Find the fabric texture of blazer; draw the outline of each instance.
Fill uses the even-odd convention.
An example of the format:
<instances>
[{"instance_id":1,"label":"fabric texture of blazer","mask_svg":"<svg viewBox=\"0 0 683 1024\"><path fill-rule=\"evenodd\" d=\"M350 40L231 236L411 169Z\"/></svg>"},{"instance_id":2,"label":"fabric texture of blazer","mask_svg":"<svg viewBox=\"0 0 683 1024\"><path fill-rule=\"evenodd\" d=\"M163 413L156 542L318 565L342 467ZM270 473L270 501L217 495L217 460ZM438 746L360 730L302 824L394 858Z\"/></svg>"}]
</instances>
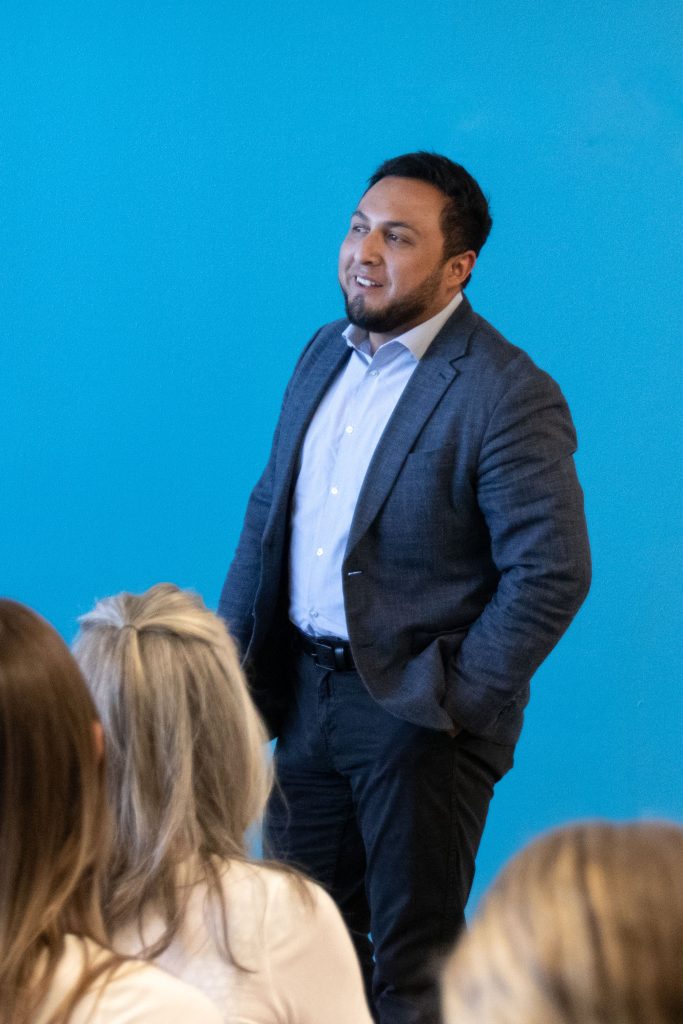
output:
<instances>
[{"instance_id":1,"label":"fabric texture of blazer","mask_svg":"<svg viewBox=\"0 0 683 1024\"><path fill-rule=\"evenodd\" d=\"M438 731L456 726L499 743L515 743L521 729L531 676L563 634L589 589L590 559L582 496L573 461L576 437L568 407L557 384L520 349L510 344L463 300L424 354L399 400L373 455L355 510L343 564L343 586L349 638L358 670L371 695L396 716ZM305 348L287 388L266 469L252 492L237 549L218 606L243 652L254 698L275 735L288 701L290 632L287 616L289 510L302 442L317 405L351 352L341 334L349 321L341 320L322 327Z\"/></svg>"}]
</instances>

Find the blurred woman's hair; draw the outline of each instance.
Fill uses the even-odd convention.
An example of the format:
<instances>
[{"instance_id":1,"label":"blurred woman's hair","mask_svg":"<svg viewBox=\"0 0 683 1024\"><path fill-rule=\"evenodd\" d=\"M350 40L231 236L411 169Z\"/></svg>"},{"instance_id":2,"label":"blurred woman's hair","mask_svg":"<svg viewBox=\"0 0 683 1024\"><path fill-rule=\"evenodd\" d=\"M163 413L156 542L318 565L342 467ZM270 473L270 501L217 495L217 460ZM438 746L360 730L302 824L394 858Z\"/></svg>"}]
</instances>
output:
<instances>
[{"instance_id":1,"label":"blurred woman's hair","mask_svg":"<svg viewBox=\"0 0 683 1024\"><path fill-rule=\"evenodd\" d=\"M22 604L0 599L0 1020L17 1024L29 1024L47 993L63 953L66 933L104 943L104 930L99 910L99 885L101 866L106 855L107 828L102 757L95 734L97 713L77 665L62 639L46 621ZM117 961L107 957L97 968L89 969L86 963L81 977L53 1020L66 1020L77 1001L97 975Z\"/></svg>"},{"instance_id":2,"label":"blurred woman's hair","mask_svg":"<svg viewBox=\"0 0 683 1024\"><path fill-rule=\"evenodd\" d=\"M152 905L161 915L166 929L158 940L142 952L152 958L168 947L181 927L191 888L185 881L205 881L221 907L222 948L228 957L226 915L220 877L226 861L247 859L245 831L262 816L273 778L265 756L266 731L249 695L235 647L222 621L205 607L200 597L169 584L159 584L140 595L124 593L101 600L92 611L80 618L80 630L73 648L101 716L107 743L107 788L114 819L113 849L106 882L104 912L110 934L133 922L141 927L145 910ZM187 878L188 863L194 874Z\"/></svg>"},{"instance_id":3,"label":"blurred woman's hair","mask_svg":"<svg viewBox=\"0 0 683 1024\"><path fill-rule=\"evenodd\" d=\"M446 1024L674 1024L683 1022L683 830L673 824L650 822L620 824L595 822L560 828L534 841L508 864L491 888L466 935L457 946L446 967L442 984Z\"/></svg>"}]
</instances>

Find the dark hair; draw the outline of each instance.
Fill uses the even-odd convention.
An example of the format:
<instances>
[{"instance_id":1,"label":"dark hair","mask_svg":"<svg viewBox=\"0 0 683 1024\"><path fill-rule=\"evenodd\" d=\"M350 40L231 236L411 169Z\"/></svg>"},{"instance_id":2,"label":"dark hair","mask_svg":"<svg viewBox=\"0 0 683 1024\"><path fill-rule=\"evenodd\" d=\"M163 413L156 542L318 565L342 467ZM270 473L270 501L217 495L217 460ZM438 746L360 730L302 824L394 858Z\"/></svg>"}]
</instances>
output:
<instances>
[{"instance_id":1,"label":"dark hair","mask_svg":"<svg viewBox=\"0 0 683 1024\"><path fill-rule=\"evenodd\" d=\"M439 189L449 200L443 210L441 226L444 237L444 260L470 249L478 255L490 232L492 223L487 200L475 179L460 165L441 155L424 151L406 154L384 161L368 180L369 189L384 177L393 176L421 180Z\"/></svg>"}]
</instances>

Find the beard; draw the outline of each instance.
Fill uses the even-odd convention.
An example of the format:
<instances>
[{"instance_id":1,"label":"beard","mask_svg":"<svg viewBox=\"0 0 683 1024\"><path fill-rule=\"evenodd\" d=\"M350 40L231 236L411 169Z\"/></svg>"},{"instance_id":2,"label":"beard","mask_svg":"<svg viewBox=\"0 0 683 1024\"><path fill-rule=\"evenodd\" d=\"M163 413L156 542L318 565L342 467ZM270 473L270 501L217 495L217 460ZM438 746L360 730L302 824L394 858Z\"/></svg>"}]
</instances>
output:
<instances>
[{"instance_id":1,"label":"beard","mask_svg":"<svg viewBox=\"0 0 683 1024\"><path fill-rule=\"evenodd\" d=\"M365 295L358 295L349 301L347 292L342 288L345 300L346 316L352 324L368 331L380 334L392 332L403 326L421 322L420 318L429 310L440 287L442 275L442 266L438 266L425 281L403 297L392 302L381 308L367 308Z\"/></svg>"}]
</instances>

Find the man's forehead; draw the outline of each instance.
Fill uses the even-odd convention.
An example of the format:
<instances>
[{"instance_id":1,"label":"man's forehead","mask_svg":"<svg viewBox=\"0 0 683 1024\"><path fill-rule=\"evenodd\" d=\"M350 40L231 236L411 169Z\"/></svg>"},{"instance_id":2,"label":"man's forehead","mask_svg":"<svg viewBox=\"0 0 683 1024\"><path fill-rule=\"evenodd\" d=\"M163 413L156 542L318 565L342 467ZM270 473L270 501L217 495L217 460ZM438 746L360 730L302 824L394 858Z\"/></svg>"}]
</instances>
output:
<instances>
[{"instance_id":1,"label":"man's forehead","mask_svg":"<svg viewBox=\"0 0 683 1024\"><path fill-rule=\"evenodd\" d=\"M358 216L380 218L398 223L403 222L410 224L414 221L440 217L447 199L443 192L431 184L419 179L386 176L372 186L362 195L355 212Z\"/></svg>"}]
</instances>

